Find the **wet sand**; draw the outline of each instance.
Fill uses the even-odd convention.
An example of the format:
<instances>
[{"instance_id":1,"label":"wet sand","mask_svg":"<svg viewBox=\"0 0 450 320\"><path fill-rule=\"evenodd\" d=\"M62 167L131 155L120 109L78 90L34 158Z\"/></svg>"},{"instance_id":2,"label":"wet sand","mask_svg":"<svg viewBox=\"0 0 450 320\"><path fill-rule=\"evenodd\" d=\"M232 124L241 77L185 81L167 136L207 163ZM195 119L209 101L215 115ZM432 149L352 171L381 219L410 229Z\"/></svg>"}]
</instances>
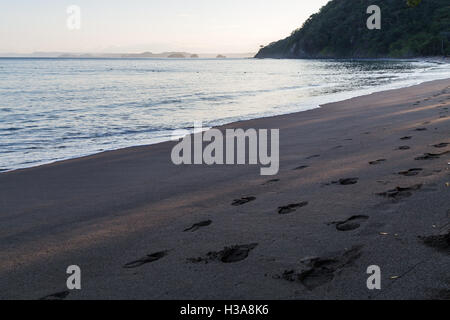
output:
<instances>
[{"instance_id":1,"label":"wet sand","mask_svg":"<svg viewBox=\"0 0 450 320\"><path fill-rule=\"evenodd\" d=\"M306 112L229 124L221 128L280 128L280 173L272 177L260 177L260 166L174 166L169 158L174 142L119 150L33 168L0 173L0 299L376 299L450 299L450 293L450 184L450 80L440 80L408 88L383 92L328 105ZM77 264L82 269L82 290L66 292L66 267ZM382 273L382 290L371 291L366 288L367 267L378 264Z\"/></svg>"}]
</instances>

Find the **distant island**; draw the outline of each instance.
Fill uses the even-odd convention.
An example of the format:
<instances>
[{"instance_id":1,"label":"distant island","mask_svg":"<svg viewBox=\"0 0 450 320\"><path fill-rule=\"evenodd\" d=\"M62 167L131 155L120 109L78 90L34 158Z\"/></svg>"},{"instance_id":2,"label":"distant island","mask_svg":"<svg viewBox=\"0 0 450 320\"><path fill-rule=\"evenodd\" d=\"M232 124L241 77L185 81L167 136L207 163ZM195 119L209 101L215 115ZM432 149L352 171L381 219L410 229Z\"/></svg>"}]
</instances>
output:
<instances>
[{"instance_id":1,"label":"distant island","mask_svg":"<svg viewBox=\"0 0 450 320\"><path fill-rule=\"evenodd\" d=\"M333 0L323 7L318 13L314 14L304 23L302 27L292 32L291 36L262 47L255 57L260 58L406 58L450 55L450 4L448 0L398 0L394 1L374 0ZM369 30L366 26L366 21L369 16L366 12L369 5L378 5L382 10L381 30Z\"/></svg>"},{"instance_id":2,"label":"distant island","mask_svg":"<svg viewBox=\"0 0 450 320\"><path fill-rule=\"evenodd\" d=\"M169 54L168 58L185 58L185 56L183 54L179 53L175 53L170 55Z\"/></svg>"},{"instance_id":3,"label":"distant island","mask_svg":"<svg viewBox=\"0 0 450 320\"><path fill-rule=\"evenodd\" d=\"M256 53L228 53L227 56L221 54L217 55L217 53L203 53L203 54L184 52L170 52L154 53L147 51L140 53L77 53L55 52L36 52L27 54L13 53L0 53L0 57L27 58L79 58L83 59L96 58L167 58L180 59L217 58L253 58Z\"/></svg>"},{"instance_id":4,"label":"distant island","mask_svg":"<svg viewBox=\"0 0 450 320\"><path fill-rule=\"evenodd\" d=\"M226 56L219 54L219 56L218 54L216 58L222 59L226 58Z\"/></svg>"}]
</instances>

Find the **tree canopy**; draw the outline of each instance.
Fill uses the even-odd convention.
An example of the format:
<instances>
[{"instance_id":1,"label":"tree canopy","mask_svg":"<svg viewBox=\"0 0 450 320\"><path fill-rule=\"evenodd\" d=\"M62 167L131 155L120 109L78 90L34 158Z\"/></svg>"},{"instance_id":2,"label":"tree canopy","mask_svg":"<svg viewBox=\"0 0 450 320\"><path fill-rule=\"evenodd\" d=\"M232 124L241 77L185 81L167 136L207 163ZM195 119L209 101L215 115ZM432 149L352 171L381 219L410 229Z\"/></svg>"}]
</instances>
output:
<instances>
[{"instance_id":1,"label":"tree canopy","mask_svg":"<svg viewBox=\"0 0 450 320\"><path fill-rule=\"evenodd\" d=\"M318 13L314 14L304 23L302 27L292 32L291 36L262 48L256 57L261 58L361 58L397 57L399 58L410 57L450 55L450 1L444 0L333 0L320 9ZM382 9L381 30L369 30L366 25L367 15L366 10L371 5L377 5Z\"/></svg>"}]
</instances>

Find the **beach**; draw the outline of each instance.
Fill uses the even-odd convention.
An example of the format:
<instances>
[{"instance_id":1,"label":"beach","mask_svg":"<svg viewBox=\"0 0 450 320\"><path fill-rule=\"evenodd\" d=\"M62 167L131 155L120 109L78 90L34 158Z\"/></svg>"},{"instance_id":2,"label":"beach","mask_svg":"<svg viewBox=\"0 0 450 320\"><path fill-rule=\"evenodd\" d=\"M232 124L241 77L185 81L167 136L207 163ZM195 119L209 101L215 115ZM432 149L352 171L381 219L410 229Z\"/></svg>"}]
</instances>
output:
<instances>
[{"instance_id":1,"label":"beach","mask_svg":"<svg viewBox=\"0 0 450 320\"><path fill-rule=\"evenodd\" d=\"M175 142L128 148L0 174L0 299L347 299L449 299L450 165L450 79L429 82L406 88L386 91L325 105L320 108L297 113L232 123L218 128L280 129L280 172L274 177L260 176L260 166L175 166L169 158ZM82 289L66 292L67 266L78 265L82 273ZM367 268L376 265L381 269L381 290L369 290Z\"/></svg>"}]
</instances>

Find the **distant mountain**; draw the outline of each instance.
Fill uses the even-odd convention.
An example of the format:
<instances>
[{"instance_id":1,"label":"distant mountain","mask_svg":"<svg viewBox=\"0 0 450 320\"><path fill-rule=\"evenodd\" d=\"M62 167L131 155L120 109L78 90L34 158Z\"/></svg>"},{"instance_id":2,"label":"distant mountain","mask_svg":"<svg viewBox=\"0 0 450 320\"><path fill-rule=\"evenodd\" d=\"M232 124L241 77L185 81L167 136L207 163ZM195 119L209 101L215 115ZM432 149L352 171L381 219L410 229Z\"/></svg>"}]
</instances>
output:
<instances>
[{"instance_id":1,"label":"distant mountain","mask_svg":"<svg viewBox=\"0 0 450 320\"><path fill-rule=\"evenodd\" d=\"M75 53L53 52L36 52L28 54L10 53L0 53L0 57L13 57L17 58L21 57L28 58L193 58L217 58L217 53L194 54L186 52L172 52L154 53L150 52L136 53ZM226 56L232 58L252 58L256 53L231 53Z\"/></svg>"},{"instance_id":2,"label":"distant mountain","mask_svg":"<svg viewBox=\"0 0 450 320\"><path fill-rule=\"evenodd\" d=\"M185 55L179 53L176 53L169 55L168 58L185 58Z\"/></svg>"},{"instance_id":3,"label":"distant mountain","mask_svg":"<svg viewBox=\"0 0 450 320\"><path fill-rule=\"evenodd\" d=\"M292 32L291 36L263 47L255 57L260 58L379 58L383 57L404 58L423 56L435 56L450 55L450 0L332 0L304 23L302 27ZM369 30L366 25L368 17L367 8L372 5L378 5L381 9L381 30Z\"/></svg>"},{"instance_id":4,"label":"distant mountain","mask_svg":"<svg viewBox=\"0 0 450 320\"><path fill-rule=\"evenodd\" d=\"M185 52L167 52L155 54L156 53L147 52L143 52L145 53L131 54L121 54L121 57L126 58L184 58L189 56L192 54Z\"/></svg>"}]
</instances>

